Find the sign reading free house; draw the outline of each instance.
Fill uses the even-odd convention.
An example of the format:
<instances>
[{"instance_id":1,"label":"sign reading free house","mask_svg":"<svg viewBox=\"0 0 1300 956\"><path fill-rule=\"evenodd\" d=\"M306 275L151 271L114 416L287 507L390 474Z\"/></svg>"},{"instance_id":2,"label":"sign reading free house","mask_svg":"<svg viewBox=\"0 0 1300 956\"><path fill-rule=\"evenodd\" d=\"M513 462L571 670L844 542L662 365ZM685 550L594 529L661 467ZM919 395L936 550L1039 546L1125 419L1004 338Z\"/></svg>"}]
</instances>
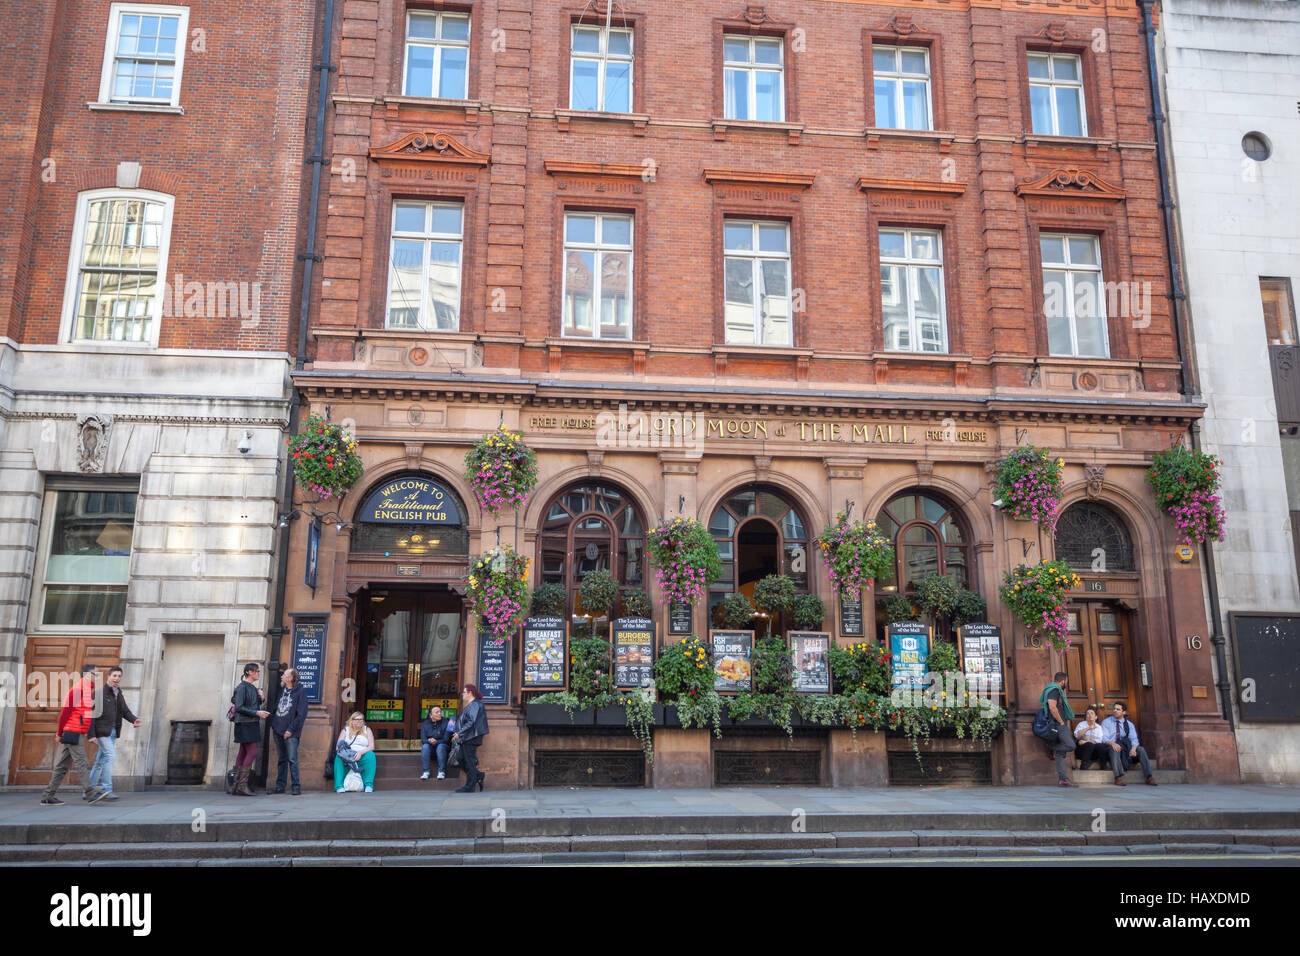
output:
<instances>
[{"instance_id":1,"label":"sign reading free house","mask_svg":"<svg viewBox=\"0 0 1300 956\"><path fill-rule=\"evenodd\" d=\"M372 492L359 508L357 520L367 523L438 524L462 525L463 521L456 497L447 488L430 478L417 476L407 476L393 479Z\"/></svg>"}]
</instances>

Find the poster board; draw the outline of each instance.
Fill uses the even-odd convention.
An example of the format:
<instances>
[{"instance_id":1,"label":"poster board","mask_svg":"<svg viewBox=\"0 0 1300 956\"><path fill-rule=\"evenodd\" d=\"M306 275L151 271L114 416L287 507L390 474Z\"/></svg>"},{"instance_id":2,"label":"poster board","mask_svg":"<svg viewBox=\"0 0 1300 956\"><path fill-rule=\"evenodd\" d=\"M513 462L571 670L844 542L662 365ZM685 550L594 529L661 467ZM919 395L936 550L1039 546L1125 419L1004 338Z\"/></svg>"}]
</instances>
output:
<instances>
[{"instance_id":1,"label":"poster board","mask_svg":"<svg viewBox=\"0 0 1300 956\"><path fill-rule=\"evenodd\" d=\"M831 690L831 676L829 664L829 651L831 644L831 635L827 632L814 632L792 631L788 636L793 666L794 688L796 692L810 694L829 694Z\"/></svg>"},{"instance_id":2,"label":"poster board","mask_svg":"<svg viewBox=\"0 0 1300 956\"><path fill-rule=\"evenodd\" d=\"M863 617L863 606L861 600L848 600L841 598L839 602L840 610L840 634L844 637L853 637L860 638L865 636Z\"/></svg>"},{"instance_id":3,"label":"poster board","mask_svg":"<svg viewBox=\"0 0 1300 956\"><path fill-rule=\"evenodd\" d=\"M478 631L478 676L477 685L485 703L505 704L509 702L510 682L510 642L505 639L494 639L489 637L481 622Z\"/></svg>"},{"instance_id":4,"label":"poster board","mask_svg":"<svg viewBox=\"0 0 1300 956\"><path fill-rule=\"evenodd\" d=\"M670 606L669 619L669 634L675 636L689 636L692 632L692 604L685 602L672 602Z\"/></svg>"},{"instance_id":5,"label":"poster board","mask_svg":"<svg viewBox=\"0 0 1300 956\"><path fill-rule=\"evenodd\" d=\"M975 622L957 627L958 648L962 671L968 690L973 687L980 688L990 693L1003 694L1005 689L1004 684L1002 640L1000 627L984 622Z\"/></svg>"},{"instance_id":6,"label":"poster board","mask_svg":"<svg viewBox=\"0 0 1300 956\"><path fill-rule=\"evenodd\" d=\"M522 627L522 690L562 690L567 688L568 678L568 625L560 616L539 616L527 618Z\"/></svg>"},{"instance_id":7,"label":"poster board","mask_svg":"<svg viewBox=\"0 0 1300 956\"><path fill-rule=\"evenodd\" d=\"M1300 616L1242 612L1228 614L1236 676L1235 693L1243 722L1292 722L1300 719ZM1199 646L1210 647L1210 641L1203 641ZM1247 679L1252 683L1243 686Z\"/></svg>"},{"instance_id":8,"label":"poster board","mask_svg":"<svg viewBox=\"0 0 1300 956\"><path fill-rule=\"evenodd\" d=\"M932 643L932 627L922 622L909 621L891 623L887 628L893 674L891 687L904 690L925 689L924 676L927 671L927 662Z\"/></svg>"},{"instance_id":9,"label":"poster board","mask_svg":"<svg viewBox=\"0 0 1300 956\"><path fill-rule=\"evenodd\" d=\"M619 689L637 689L649 686L653 679L653 667L655 658L656 630L653 620L645 617L627 617L615 619L612 629L614 686Z\"/></svg>"},{"instance_id":10,"label":"poster board","mask_svg":"<svg viewBox=\"0 0 1300 956\"><path fill-rule=\"evenodd\" d=\"M714 687L719 694L733 694L752 691L752 657L754 630L710 630L709 634L716 677Z\"/></svg>"},{"instance_id":11,"label":"poster board","mask_svg":"<svg viewBox=\"0 0 1300 956\"><path fill-rule=\"evenodd\" d=\"M297 671L299 685L304 689L308 704L322 704L322 684L323 662L326 640L327 620L323 618L295 618L292 624L293 645L291 666Z\"/></svg>"}]
</instances>

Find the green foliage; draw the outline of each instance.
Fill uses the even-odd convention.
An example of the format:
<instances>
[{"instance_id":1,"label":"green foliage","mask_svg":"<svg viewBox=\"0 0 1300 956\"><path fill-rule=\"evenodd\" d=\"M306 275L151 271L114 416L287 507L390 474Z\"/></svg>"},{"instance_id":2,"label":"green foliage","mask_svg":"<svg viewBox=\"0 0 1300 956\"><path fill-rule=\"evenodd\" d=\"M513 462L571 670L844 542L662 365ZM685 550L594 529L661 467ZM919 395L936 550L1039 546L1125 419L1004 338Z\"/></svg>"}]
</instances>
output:
<instances>
[{"instance_id":1,"label":"green foliage","mask_svg":"<svg viewBox=\"0 0 1300 956\"><path fill-rule=\"evenodd\" d=\"M624 707L626 724L641 743L648 763L653 763L653 735L654 721L653 702L650 694L640 690L636 690L619 695L619 701Z\"/></svg>"},{"instance_id":2,"label":"green foliage","mask_svg":"<svg viewBox=\"0 0 1300 956\"><path fill-rule=\"evenodd\" d=\"M1146 481L1151 486L1158 505L1166 511L1171 503L1180 501L1191 492L1200 491L1211 493L1217 490L1219 483L1218 469L1219 461L1216 457L1197 450L1191 450L1181 445L1177 445L1153 455L1152 464L1146 474Z\"/></svg>"},{"instance_id":3,"label":"green foliage","mask_svg":"<svg viewBox=\"0 0 1300 956\"><path fill-rule=\"evenodd\" d=\"M488 553L472 562L470 572L465 579L470 614L483 622L483 629L490 638L497 640L509 638L525 613L532 594L527 584L532 561L507 547L493 548Z\"/></svg>"},{"instance_id":4,"label":"green foliage","mask_svg":"<svg viewBox=\"0 0 1300 956\"><path fill-rule=\"evenodd\" d=\"M679 721L684 729L698 728L703 729L712 728L716 737L721 738L722 698L716 691L710 689L691 696L678 698L675 703Z\"/></svg>"},{"instance_id":5,"label":"green foliage","mask_svg":"<svg viewBox=\"0 0 1300 956\"><path fill-rule=\"evenodd\" d=\"M610 697L614 693L611 660L611 645L602 638L593 636L572 641L570 652L571 663L569 685L570 691L586 701L585 706L591 706L594 699ZM595 706L607 706L607 702Z\"/></svg>"},{"instance_id":6,"label":"green foliage","mask_svg":"<svg viewBox=\"0 0 1300 956\"><path fill-rule=\"evenodd\" d=\"M835 688L839 694L850 694L861 690L870 694L887 695L890 691L890 660L888 651L878 644L871 642L860 642L845 648L831 647L828 653L828 660L835 683Z\"/></svg>"},{"instance_id":7,"label":"green foliage","mask_svg":"<svg viewBox=\"0 0 1300 956\"><path fill-rule=\"evenodd\" d=\"M1031 566L1022 564L1007 572L999 592L1001 598L1032 634L1048 639L1058 652L1068 646L1067 591L1081 586L1081 580L1070 568L1065 560L1058 559Z\"/></svg>"},{"instance_id":8,"label":"green foliage","mask_svg":"<svg viewBox=\"0 0 1300 956\"><path fill-rule=\"evenodd\" d=\"M958 671L959 664L957 650L954 645L945 641L937 641L930 652L927 661L927 669L932 672L938 673L946 671Z\"/></svg>"},{"instance_id":9,"label":"green foliage","mask_svg":"<svg viewBox=\"0 0 1300 956\"><path fill-rule=\"evenodd\" d=\"M525 444L520 434L508 431L503 424L499 429L481 437L465 456L465 476L481 509L488 515L494 517L508 508L517 507L523 503L536 485L538 474L536 454Z\"/></svg>"},{"instance_id":10,"label":"green foliage","mask_svg":"<svg viewBox=\"0 0 1300 956\"><path fill-rule=\"evenodd\" d=\"M949 577L937 574L927 574L918 581L915 587L916 599L922 610L928 613L936 620L941 617L948 618L955 607L959 597L959 588Z\"/></svg>"},{"instance_id":11,"label":"green foliage","mask_svg":"<svg viewBox=\"0 0 1300 956\"><path fill-rule=\"evenodd\" d=\"M594 569L583 576L579 586L579 597L585 610L594 617L605 616L614 605L618 597L619 589L618 584L607 569Z\"/></svg>"},{"instance_id":12,"label":"green foliage","mask_svg":"<svg viewBox=\"0 0 1300 956\"><path fill-rule=\"evenodd\" d=\"M664 522L647 534L647 548L650 561L655 565L659 584L665 598L670 602L693 603L706 593L709 585L716 581L722 569L716 543L705 527L694 519L679 517Z\"/></svg>"},{"instance_id":13,"label":"green foliage","mask_svg":"<svg viewBox=\"0 0 1300 956\"><path fill-rule=\"evenodd\" d=\"M951 619L954 626L961 626L971 622L984 620L987 615L987 605L985 599L978 593L972 590L963 588L960 592L953 610Z\"/></svg>"},{"instance_id":14,"label":"green foliage","mask_svg":"<svg viewBox=\"0 0 1300 956\"><path fill-rule=\"evenodd\" d=\"M565 616L568 595L566 589L560 584L552 582L542 584L533 590L530 614L537 616Z\"/></svg>"},{"instance_id":15,"label":"green foliage","mask_svg":"<svg viewBox=\"0 0 1300 956\"><path fill-rule=\"evenodd\" d=\"M829 727L840 727L849 725L850 702L848 697L841 695L799 695L797 702L797 707L800 714L806 721Z\"/></svg>"},{"instance_id":16,"label":"green foliage","mask_svg":"<svg viewBox=\"0 0 1300 956\"><path fill-rule=\"evenodd\" d=\"M336 495L342 498L363 474L363 463L356 450L356 441L340 427L313 413L302 423L300 432L286 441L296 481L324 501Z\"/></svg>"},{"instance_id":17,"label":"green foliage","mask_svg":"<svg viewBox=\"0 0 1300 956\"><path fill-rule=\"evenodd\" d=\"M826 607L820 598L810 593L796 598L794 605L794 622L797 628L803 630L815 630L821 627L826 614Z\"/></svg>"},{"instance_id":18,"label":"green foliage","mask_svg":"<svg viewBox=\"0 0 1300 956\"><path fill-rule=\"evenodd\" d=\"M875 522L848 521L847 512L839 512L834 525L828 525L816 542L822 553L833 588L839 597L846 600L860 600L862 593L871 589L874 579L887 576L895 569L895 552L890 540L879 534Z\"/></svg>"},{"instance_id":19,"label":"green foliage","mask_svg":"<svg viewBox=\"0 0 1300 956\"><path fill-rule=\"evenodd\" d=\"M1036 521L1041 529L1050 535L1054 534L1057 517L1057 509L1063 486L1063 460L1051 458L1047 450L1024 444L1013 450L999 463L995 486L995 498L1002 501L1005 513L1015 520Z\"/></svg>"},{"instance_id":20,"label":"green foliage","mask_svg":"<svg viewBox=\"0 0 1300 956\"><path fill-rule=\"evenodd\" d=\"M627 589L622 591L621 596L622 612L624 616L648 618L652 616L652 606L649 598L644 590L636 589Z\"/></svg>"},{"instance_id":21,"label":"green foliage","mask_svg":"<svg viewBox=\"0 0 1300 956\"><path fill-rule=\"evenodd\" d=\"M883 601L880 607L880 614L882 621L886 625L900 621L907 621L916 619L918 610L907 596L901 593L895 593Z\"/></svg>"},{"instance_id":22,"label":"green foliage","mask_svg":"<svg viewBox=\"0 0 1300 956\"><path fill-rule=\"evenodd\" d=\"M756 583L754 591L754 603L760 609L774 615L791 609L795 600L795 585L793 580L785 575L768 575Z\"/></svg>"},{"instance_id":23,"label":"green foliage","mask_svg":"<svg viewBox=\"0 0 1300 956\"><path fill-rule=\"evenodd\" d=\"M720 604L719 609L720 618L725 625L732 628L747 628L756 612L754 607L746 596L737 592L728 595Z\"/></svg>"},{"instance_id":24,"label":"green foliage","mask_svg":"<svg viewBox=\"0 0 1300 956\"><path fill-rule=\"evenodd\" d=\"M714 689L715 673L712 663L710 647L694 635L661 650L654 664L655 685L661 700L673 703L677 709L679 719L683 727L713 727L716 736L721 736L721 720L722 700Z\"/></svg>"}]
</instances>

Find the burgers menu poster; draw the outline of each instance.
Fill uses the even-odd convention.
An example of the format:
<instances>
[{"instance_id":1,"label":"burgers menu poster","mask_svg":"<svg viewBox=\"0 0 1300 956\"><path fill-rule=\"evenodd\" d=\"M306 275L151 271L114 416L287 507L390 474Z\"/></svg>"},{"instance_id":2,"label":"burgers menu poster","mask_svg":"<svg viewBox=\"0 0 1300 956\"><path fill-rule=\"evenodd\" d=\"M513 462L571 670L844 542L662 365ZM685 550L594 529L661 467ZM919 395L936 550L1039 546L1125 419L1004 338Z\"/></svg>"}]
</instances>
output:
<instances>
[{"instance_id":1,"label":"burgers menu poster","mask_svg":"<svg viewBox=\"0 0 1300 956\"><path fill-rule=\"evenodd\" d=\"M526 689L544 688L548 689L563 688L567 687L567 634L564 620L557 616L528 617L523 628L522 654L523 658L522 687Z\"/></svg>"},{"instance_id":2,"label":"burgers menu poster","mask_svg":"<svg viewBox=\"0 0 1300 956\"><path fill-rule=\"evenodd\" d=\"M653 678L655 631L651 618L631 617L617 619L613 626L613 645L615 686L624 689L648 687Z\"/></svg>"},{"instance_id":3,"label":"burgers menu poster","mask_svg":"<svg viewBox=\"0 0 1300 956\"><path fill-rule=\"evenodd\" d=\"M718 693L732 693L747 692L752 689L752 669L751 662L754 631L710 630L710 637L714 667L716 672L715 689Z\"/></svg>"}]
</instances>

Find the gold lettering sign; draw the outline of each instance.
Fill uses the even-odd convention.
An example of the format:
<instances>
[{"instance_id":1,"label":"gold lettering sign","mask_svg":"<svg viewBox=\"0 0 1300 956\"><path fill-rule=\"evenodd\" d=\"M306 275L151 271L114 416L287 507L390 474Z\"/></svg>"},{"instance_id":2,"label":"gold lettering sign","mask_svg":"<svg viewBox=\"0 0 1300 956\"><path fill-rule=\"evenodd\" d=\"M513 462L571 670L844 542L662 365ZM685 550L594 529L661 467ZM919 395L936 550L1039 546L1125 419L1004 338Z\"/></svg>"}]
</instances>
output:
<instances>
[{"instance_id":1,"label":"gold lettering sign","mask_svg":"<svg viewBox=\"0 0 1300 956\"><path fill-rule=\"evenodd\" d=\"M626 442L629 447L661 447L674 442L700 442L711 439L765 441L774 439L809 444L874 445L961 444L983 444L993 440L988 428L958 428L951 418L935 425L807 419L790 421L735 417L711 417L701 413L628 411L624 408L591 416L531 415L527 426L535 431L595 431L598 441Z\"/></svg>"}]
</instances>

